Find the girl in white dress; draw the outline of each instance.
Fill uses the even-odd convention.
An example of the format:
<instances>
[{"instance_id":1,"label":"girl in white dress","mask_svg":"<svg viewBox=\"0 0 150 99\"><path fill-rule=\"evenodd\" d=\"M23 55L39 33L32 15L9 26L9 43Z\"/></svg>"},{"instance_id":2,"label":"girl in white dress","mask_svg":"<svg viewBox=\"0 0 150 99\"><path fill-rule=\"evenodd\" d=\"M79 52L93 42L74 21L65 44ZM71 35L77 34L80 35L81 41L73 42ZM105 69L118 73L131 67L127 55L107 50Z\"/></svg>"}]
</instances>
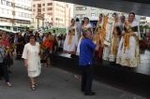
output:
<instances>
[{"instance_id":1,"label":"girl in white dress","mask_svg":"<svg viewBox=\"0 0 150 99\"><path fill-rule=\"evenodd\" d=\"M73 18L71 21L71 24L68 28L65 41L64 42L64 52L66 52L70 54L75 54L77 47L78 41L78 37L76 27L77 29L75 22L75 21Z\"/></svg>"},{"instance_id":2,"label":"girl in white dress","mask_svg":"<svg viewBox=\"0 0 150 99\"><path fill-rule=\"evenodd\" d=\"M30 79L31 83L31 89L34 91L36 88L37 82L36 84L35 77L38 77L40 75L41 71L40 55L40 45L37 41L36 43L35 36L31 35L29 41L30 42L26 44L23 51L22 57L24 60L24 64L27 69L28 75Z\"/></svg>"}]
</instances>

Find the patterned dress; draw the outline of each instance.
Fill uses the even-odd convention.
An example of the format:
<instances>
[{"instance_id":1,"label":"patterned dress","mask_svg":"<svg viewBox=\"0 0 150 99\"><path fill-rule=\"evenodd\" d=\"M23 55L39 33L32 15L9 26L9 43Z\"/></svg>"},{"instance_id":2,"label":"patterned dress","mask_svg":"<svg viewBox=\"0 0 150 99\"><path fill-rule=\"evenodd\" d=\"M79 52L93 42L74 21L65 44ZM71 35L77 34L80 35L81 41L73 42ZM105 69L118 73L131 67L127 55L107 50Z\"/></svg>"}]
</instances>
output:
<instances>
[{"instance_id":1,"label":"patterned dress","mask_svg":"<svg viewBox=\"0 0 150 99\"><path fill-rule=\"evenodd\" d=\"M108 20L106 26L106 31L104 39L104 44L103 55L102 59L108 61L109 61L110 54L111 50L110 51L112 43L113 31L115 22L114 18L110 17L108 17Z\"/></svg>"},{"instance_id":2,"label":"patterned dress","mask_svg":"<svg viewBox=\"0 0 150 99\"><path fill-rule=\"evenodd\" d=\"M119 46L117 55L117 59L116 63L119 64L123 66L132 67L137 67L139 65L140 61L139 41L141 39L139 29L139 23L137 21L133 21L132 24L126 24L125 27L125 34L126 35L122 36Z\"/></svg>"},{"instance_id":3,"label":"patterned dress","mask_svg":"<svg viewBox=\"0 0 150 99\"><path fill-rule=\"evenodd\" d=\"M75 53L78 42L78 37L76 29L76 26L70 26L67 31L66 37L64 43L64 47L63 48L65 52L70 53L70 54Z\"/></svg>"}]
</instances>

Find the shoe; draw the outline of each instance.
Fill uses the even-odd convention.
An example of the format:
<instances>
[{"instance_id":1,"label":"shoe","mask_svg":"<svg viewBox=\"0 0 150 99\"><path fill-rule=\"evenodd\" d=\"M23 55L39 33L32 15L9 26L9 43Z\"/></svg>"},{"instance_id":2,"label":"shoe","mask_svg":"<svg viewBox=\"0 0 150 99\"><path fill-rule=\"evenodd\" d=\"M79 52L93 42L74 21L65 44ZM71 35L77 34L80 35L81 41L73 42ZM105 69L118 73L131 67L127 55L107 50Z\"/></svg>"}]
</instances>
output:
<instances>
[{"instance_id":1,"label":"shoe","mask_svg":"<svg viewBox=\"0 0 150 99\"><path fill-rule=\"evenodd\" d=\"M32 86L30 87L32 91L35 91L36 90L36 86L33 84L34 85L30 85Z\"/></svg>"},{"instance_id":2,"label":"shoe","mask_svg":"<svg viewBox=\"0 0 150 99\"><path fill-rule=\"evenodd\" d=\"M89 93L84 93L84 95L89 96L94 96L95 94L95 92L91 92Z\"/></svg>"},{"instance_id":3,"label":"shoe","mask_svg":"<svg viewBox=\"0 0 150 99\"><path fill-rule=\"evenodd\" d=\"M8 87L12 87L12 84L9 82L6 83Z\"/></svg>"}]
</instances>

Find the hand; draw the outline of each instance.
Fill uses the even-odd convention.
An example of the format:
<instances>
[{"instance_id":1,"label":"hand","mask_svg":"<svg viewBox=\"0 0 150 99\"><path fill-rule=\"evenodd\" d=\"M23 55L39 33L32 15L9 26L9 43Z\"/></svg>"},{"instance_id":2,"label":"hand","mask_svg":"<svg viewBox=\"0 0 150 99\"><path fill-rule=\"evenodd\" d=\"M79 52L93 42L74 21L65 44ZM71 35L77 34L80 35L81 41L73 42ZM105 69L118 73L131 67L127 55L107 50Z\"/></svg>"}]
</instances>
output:
<instances>
[{"instance_id":1,"label":"hand","mask_svg":"<svg viewBox=\"0 0 150 99\"><path fill-rule=\"evenodd\" d=\"M24 60L24 66L27 67L28 67L27 60Z\"/></svg>"},{"instance_id":2,"label":"hand","mask_svg":"<svg viewBox=\"0 0 150 99\"><path fill-rule=\"evenodd\" d=\"M125 34L125 31L122 31L122 36L126 35Z\"/></svg>"},{"instance_id":3,"label":"hand","mask_svg":"<svg viewBox=\"0 0 150 99\"><path fill-rule=\"evenodd\" d=\"M98 43L95 41L92 42L96 45Z\"/></svg>"},{"instance_id":4,"label":"hand","mask_svg":"<svg viewBox=\"0 0 150 99\"><path fill-rule=\"evenodd\" d=\"M95 50L98 51L100 46L99 44L96 44L96 46Z\"/></svg>"}]
</instances>

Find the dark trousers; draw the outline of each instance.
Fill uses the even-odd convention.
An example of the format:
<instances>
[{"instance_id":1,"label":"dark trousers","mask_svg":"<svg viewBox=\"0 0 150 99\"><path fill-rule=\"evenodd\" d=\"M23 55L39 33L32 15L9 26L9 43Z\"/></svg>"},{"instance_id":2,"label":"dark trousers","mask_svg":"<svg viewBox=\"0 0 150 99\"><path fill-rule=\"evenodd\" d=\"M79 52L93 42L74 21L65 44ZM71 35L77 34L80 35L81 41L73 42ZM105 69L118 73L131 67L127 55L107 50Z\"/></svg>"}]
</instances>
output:
<instances>
[{"instance_id":1,"label":"dark trousers","mask_svg":"<svg viewBox=\"0 0 150 99\"><path fill-rule=\"evenodd\" d=\"M9 82L9 75L7 66L2 63L0 63L0 77L4 77L4 78L6 82Z\"/></svg>"},{"instance_id":2,"label":"dark trousers","mask_svg":"<svg viewBox=\"0 0 150 99\"><path fill-rule=\"evenodd\" d=\"M92 90L93 74L92 66L88 65L87 66L83 66L81 67L82 71L82 77L81 86L81 90L86 93L90 93Z\"/></svg>"},{"instance_id":3,"label":"dark trousers","mask_svg":"<svg viewBox=\"0 0 150 99\"><path fill-rule=\"evenodd\" d=\"M21 45L17 45L16 51L17 55L16 59L21 59L22 54L23 50L23 46Z\"/></svg>"}]
</instances>

